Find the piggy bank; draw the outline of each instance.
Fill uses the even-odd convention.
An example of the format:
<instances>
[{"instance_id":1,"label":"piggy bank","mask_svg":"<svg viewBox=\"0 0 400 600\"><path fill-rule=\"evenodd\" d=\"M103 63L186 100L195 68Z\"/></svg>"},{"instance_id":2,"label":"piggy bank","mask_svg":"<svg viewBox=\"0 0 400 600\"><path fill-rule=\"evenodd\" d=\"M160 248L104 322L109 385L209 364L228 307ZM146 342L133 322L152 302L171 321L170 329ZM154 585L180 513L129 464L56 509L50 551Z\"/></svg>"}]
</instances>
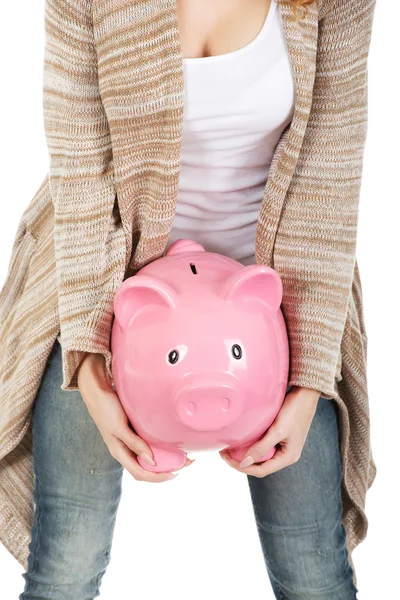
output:
<instances>
[{"instance_id":1,"label":"piggy bank","mask_svg":"<svg viewBox=\"0 0 400 600\"><path fill-rule=\"evenodd\" d=\"M191 240L178 240L169 246L164 256L147 265L122 283L114 298L114 318L111 336L112 361L111 366L115 390L133 428L151 447L155 466L150 466L138 456L138 461L145 470L164 472L182 468L188 452L207 451L227 449L231 456L241 461L249 447L264 434L275 418L284 400L288 383L289 351L286 326L280 307L282 296L282 283L276 271L267 266L257 264L245 266L226 256L209 252ZM273 447L262 458L262 462L276 453Z\"/></svg>"}]
</instances>

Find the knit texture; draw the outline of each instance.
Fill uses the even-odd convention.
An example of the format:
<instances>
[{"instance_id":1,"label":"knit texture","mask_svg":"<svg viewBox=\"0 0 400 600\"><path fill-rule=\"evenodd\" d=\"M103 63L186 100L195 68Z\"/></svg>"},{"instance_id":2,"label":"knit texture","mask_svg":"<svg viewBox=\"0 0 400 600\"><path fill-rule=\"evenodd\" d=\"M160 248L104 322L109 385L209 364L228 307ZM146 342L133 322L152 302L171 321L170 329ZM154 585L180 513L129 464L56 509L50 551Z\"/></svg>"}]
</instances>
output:
<instances>
[{"instance_id":1,"label":"knit texture","mask_svg":"<svg viewBox=\"0 0 400 600\"><path fill-rule=\"evenodd\" d=\"M0 294L0 540L26 569L33 512L33 488L31 410L49 353L57 336L62 343L64 391L78 390L76 371L86 351L103 353L111 377L110 337L113 315L113 298L122 281L165 252L177 204L184 101L184 78L175 0L46 0L43 93L44 125L50 160L49 171L23 214L14 240L8 273ZM295 21L290 3L279 3L296 89L296 101L292 120L279 139L268 176L256 234L256 261L275 268L283 281L282 309L288 328L291 358L289 384L313 388L338 405L342 467L343 524L346 530L346 544L349 554L366 536L368 523L365 513L366 493L377 471L371 452L366 356L367 342L363 313L361 284L356 257L358 211L367 125L367 62L376 0L320 0L298 11L300 21Z\"/></svg>"}]
</instances>

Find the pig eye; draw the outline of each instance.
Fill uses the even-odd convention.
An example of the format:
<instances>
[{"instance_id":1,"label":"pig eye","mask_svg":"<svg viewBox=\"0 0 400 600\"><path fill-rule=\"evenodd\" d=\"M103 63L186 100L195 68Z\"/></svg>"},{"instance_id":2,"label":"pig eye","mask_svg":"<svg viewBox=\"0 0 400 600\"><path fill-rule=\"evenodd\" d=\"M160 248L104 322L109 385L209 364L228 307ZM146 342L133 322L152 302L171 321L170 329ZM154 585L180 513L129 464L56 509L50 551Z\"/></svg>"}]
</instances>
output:
<instances>
[{"instance_id":1,"label":"pig eye","mask_svg":"<svg viewBox=\"0 0 400 600\"><path fill-rule=\"evenodd\" d=\"M168 355L168 360L170 364L174 364L178 361L179 355L177 351L176 350L172 350Z\"/></svg>"},{"instance_id":2,"label":"pig eye","mask_svg":"<svg viewBox=\"0 0 400 600\"><path fill-rule=\"evenodd\" d=\"M234 344L232 347L232 353L235 359L240 359L242 356L242 351L241 347L237 344Z\"/></svg>"}]
</instances>

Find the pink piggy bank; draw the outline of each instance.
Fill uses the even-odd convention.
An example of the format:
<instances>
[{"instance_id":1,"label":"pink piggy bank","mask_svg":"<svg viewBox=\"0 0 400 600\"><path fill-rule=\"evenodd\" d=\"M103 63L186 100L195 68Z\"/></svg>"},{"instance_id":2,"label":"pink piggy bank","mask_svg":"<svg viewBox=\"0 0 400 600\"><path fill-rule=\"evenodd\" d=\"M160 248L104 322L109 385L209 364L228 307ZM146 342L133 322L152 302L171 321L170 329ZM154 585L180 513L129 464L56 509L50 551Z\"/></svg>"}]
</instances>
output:
<instances>
[{"instance_id":1,"label":"pink piggy bank","mask_svg":"<svg viewBox=\"0 0 400 600\"><path fill-rule=\"evenodd\" d=\"M276 271L264 265L245 266L226 256L205 251L203 247L190 240L177 240L167 250L166 255L152 262L122 283L114 298L114 319L111 338L112 352L112 371L116 393L136 433L150 445L156 465L152 467L138 457L138 461L145 470L164 472L182 468L188 452L227 449L232 457L242 461L247 449L264 434L275 418L284 400L288 383L289 350L286 326L280 307L282 296L282 283ZM261 460L267 460L276 452L273 447Z\"/></svg>"}]
</instances>

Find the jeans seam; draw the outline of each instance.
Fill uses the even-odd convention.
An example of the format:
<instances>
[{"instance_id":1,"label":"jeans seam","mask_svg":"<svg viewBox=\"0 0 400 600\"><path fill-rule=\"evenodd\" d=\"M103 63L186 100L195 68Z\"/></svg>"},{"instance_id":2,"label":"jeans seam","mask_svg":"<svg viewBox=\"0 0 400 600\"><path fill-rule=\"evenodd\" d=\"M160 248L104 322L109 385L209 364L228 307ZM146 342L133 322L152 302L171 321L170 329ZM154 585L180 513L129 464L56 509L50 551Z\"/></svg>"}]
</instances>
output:
<instances>
[{"instance_id":1,"label":"jeans seam","mask_svg":"<svg viewBox=\"0 0 400 600\"><path fill-rule=\"evenodd\" d=\"M254 515L257 528L258 527L260 527L260 522L257 502L256 498L257 498L255 494L253 494L252 487L253 486L249 485L249 489L252 502L254 511ZM278 592L279 596L280 597L276 600L287 600L278 584L276 579L272 572L271 571L270 575L273 579L275 583L275 586ZM249 484L250 482L250 475L247 475L247 480ZM266 558L265 555L264 558ZM263 554L264 556L264 551Z\"/></svg>"},{"instance_id":2,"label":"jeans seam","mask_svg":"<svg viewBox=\"0 0 400 600\"><path fill-rule=\"evenodd\" d=\"M287 598L283 593L273 573L270 573L270 576L273 578L275 586L278 592L279 596L278 600L287 600Z\"/></svg>"},{"instance_id":3,"label":"jeans seam","mask_svg":"<svg viewBox=\"0 0 400 600\"><path fill-rule=\"evenodd\" d=\"M287 600L285 596L283 594L281 590L281 589L277 583L275 583L275 584L280 596L280 599L278 600Z\"/></svg>"},{"instance_id":4,"label":"jeans seam","mask_svg":"<svg viewBox=\"0 0 400 600\"><path fill-rule=\"evenodd\" d=\"M102 577L103 577L109 565L111 556L112 538L105 550L104 554L106 562L104 569L101 570L97 575L95 583L96 588L96 592L94 598L98 597L100 594L100 589Z\"/></svg>"},{"instance_id":5,"label":"jeans seam","mask_svg":"<svg viewBox=\"0 0 400 600\"><path fill-rule=\"evenodd\" d=\"M29 575L34 574L37 564L37 559L40 535L41 527L40 522L41 510L38 496L39 496L38 486L36 480L36 501L37 499L35 510L36 534L32 547L31 554L33 554L33 562L31 568L27 570L26 574ZM30 591L32 579L30 577L27 582L27 587L23 590L21 598L23 598L26 592Z\"/></svg>"}]
</instances>

